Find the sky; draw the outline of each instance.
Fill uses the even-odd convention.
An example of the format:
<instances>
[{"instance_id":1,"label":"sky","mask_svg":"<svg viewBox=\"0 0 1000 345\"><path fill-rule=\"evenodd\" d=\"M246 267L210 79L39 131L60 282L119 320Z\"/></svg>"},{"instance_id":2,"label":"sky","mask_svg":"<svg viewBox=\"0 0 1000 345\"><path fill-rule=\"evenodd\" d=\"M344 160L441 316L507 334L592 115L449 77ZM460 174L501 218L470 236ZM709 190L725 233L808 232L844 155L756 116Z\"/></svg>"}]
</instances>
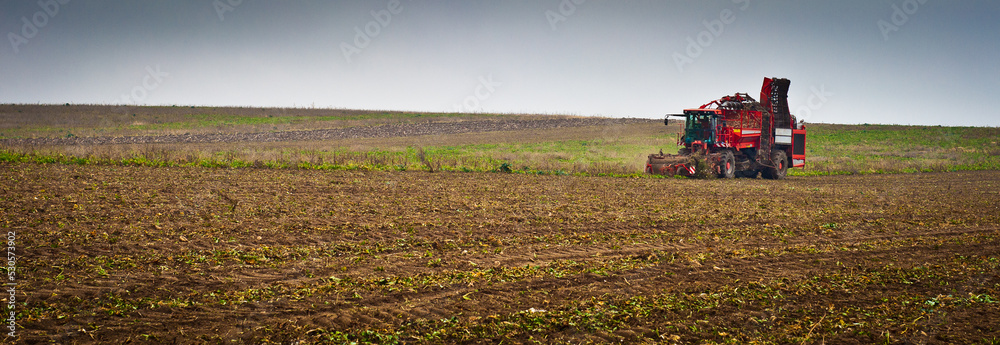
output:
<instances>
[{"instance_id":1,"label":"sky","mask_svg":"<svg viewBox=\"0 0 1000 345\"><path fill-rule=\"evenodd\" d=\"M524 113L653 118L699 106L725 95L741 92L757 97L764 77L790 78L789 102L793 114L808 122L975 126L1000 126L1000 113L995 105L1000 87L1000 1L883 0L808 1L720 0L639 1L561 0L409 0L335 1L193 0L154 1L14 0L0 2L0 103L173 105L334 108L444 112Z\"/></svg>"}]
</instances>

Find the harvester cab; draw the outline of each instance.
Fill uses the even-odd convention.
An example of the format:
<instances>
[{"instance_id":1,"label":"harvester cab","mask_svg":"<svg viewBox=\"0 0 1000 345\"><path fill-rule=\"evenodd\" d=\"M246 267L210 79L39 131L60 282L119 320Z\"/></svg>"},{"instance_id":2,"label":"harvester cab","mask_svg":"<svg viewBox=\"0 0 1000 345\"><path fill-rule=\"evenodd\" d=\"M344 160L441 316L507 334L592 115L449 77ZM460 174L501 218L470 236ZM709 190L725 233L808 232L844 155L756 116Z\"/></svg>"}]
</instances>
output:
<instances>
[{"instance_id":1,"label":"harvester cab","mask_svg":"<svg viewBox=\"0 0 1000 345\"><path fill-rule=\"evenodd\" d=\"M679 174L689 176L697 174L698 160L708 161L708 165L702 164L702 169L712 169L712 173L722 178L743 177L755 178L759 174L765 178L774 179L785 178L788 167L802 167L805 163L805 125L798 123L788 110L787 91L790 84L789 79L765 78L761 91L761 103L744 93L725 96L694 109L685 109L682 114L667 117L683 117L685 121L682 131L678 134L677 145L681 147L676 155L662 154L649 155L646 168L647 173L666 175Z\"/></svg>"},{"instance_id":2,"label":"harvester cab","mask_svg":"<svg viewBox=\"0 0 1000 345\"><path fill-rule=\"evenodd\" d=\"M710 145L715 145L718 141L720 130L725 121L721 118L721 112L716 110L690 109L684 111L685 123L684 133L681 140L685 146L693 146L705 149Z\"/></svg>"}]
</instances>

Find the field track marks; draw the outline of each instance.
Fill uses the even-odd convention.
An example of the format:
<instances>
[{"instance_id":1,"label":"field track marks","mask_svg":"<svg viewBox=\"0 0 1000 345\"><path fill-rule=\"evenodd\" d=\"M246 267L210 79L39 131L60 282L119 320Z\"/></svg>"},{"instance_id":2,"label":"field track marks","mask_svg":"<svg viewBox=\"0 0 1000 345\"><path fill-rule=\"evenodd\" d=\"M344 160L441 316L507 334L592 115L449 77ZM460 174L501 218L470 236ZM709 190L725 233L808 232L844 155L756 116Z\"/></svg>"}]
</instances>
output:
<instances>
[{"instance_id":1,"label":"field track marks","mask_svg":"<svg viewBox=\"0 0 1000 345\"><path fill-rule=\"evenodd\" d=\"M743 248L769 248L773 249L794 247L810 245L849 245L854 246L868 242L877 241L899 241L929 238L946 238L967 235L1000 235L1000 228L989 226L972 227L945 229L936 230L924 228L914 228L908 231L902 231L897 234L859 235L849 235L836 237L822 236L806 236L805 238L787 239L781 242L771 241L764 242L760 241L744 241L731 244L733 246Z\"/></svg>"},{"instance_id":2,"label":"field track marks","mask_svg":"<svg viewBox=\"0 0 1000 345\"><path fill-rule=\"evenodd\" d=\"M338 327L392 327L399 323L418 319L435 320L457 316L461 317L503 315L533 308L539 309L556 308L569 302L609 295L650 296L666 293L695 293L724 286L737 286L748 283L786 279L797 281L818 275L857 270L883 270L888 262L892 267L905 268L946 263L957 255L994 254L1000 252L1000 243L986 243L975 245L952 245L935 248L929 246L861 252L843 252L812 254L791 254L774 257L712 260L699 265L689 262L662 263L652 267L604 276L588 273L560 278L550 277L473 287L456 285L415 293L392 294L366 299L364 309L334 307L293 313L302 327L306 329L324 325Z\"/></svg>"}]
</instances>

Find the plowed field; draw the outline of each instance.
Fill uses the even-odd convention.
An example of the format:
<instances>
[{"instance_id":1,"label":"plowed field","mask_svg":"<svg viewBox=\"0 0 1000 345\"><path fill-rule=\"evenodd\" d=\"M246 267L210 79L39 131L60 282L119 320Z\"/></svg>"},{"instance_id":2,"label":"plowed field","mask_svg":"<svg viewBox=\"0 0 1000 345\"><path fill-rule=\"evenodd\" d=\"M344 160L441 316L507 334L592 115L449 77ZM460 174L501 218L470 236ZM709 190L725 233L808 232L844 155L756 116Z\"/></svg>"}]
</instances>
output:
<instances>
[{"instance_id":1,"label":"plowed field","mask_svg":"<svg viewBox=\"0 0 1000 345\"><path fill-rule=\"evenodd\" d=\"M16 235L18 300L16 340L31 343L314 343L318 342L429 343L576 343L599 342L654 343L996 343L1000 335L1000 171L792 178L782 181L601 178L518 174L181 168L0 163L0 223Z\"/></svg>"},{"instance_id":2,"label":"plowed field","mask_svg":"<svg viewBox=\"0 0 1000 345\"><path fill-rule=\"evenodd\" d=\"M437 136L470 133L518 131L564 128L625 125L638 123L649 125L661 122L647 119L565 118L536 118L532 119L508 119L410 123L328 129L261 132L246 132L174 135L116 136L75 137L51 138L47 137L24 139L0 139L0 145L6 146L25 145L109 145L113 144L196 143L221 143L309 141L369 138L388 138L422 136Z\"/></svg>"}]
</instances>

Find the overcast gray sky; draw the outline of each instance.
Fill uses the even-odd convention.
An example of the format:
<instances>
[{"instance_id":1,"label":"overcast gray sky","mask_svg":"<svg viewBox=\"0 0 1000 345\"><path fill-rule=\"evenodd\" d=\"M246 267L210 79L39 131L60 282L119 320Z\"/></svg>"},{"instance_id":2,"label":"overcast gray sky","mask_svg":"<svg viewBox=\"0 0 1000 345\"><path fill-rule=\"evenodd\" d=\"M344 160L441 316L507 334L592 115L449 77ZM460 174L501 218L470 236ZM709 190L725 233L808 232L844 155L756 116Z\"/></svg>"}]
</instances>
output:
<instances>
[{"instance_id":1,"label":"overcast gray sky","mask_svg":"<svg viewBox=\"0 0 1000 345\"><path fill-rule=\"evenodd\" d=\"M920 124L1000 126L1000 113L995 105L1000 89L1000 1L884 0L810 1L723 0L719 1L477 0L273 1L252 0L118 1L34 0L0 2L0 103L72 103L310 107L428 111L548 113L658 118L738 91L758 95L763 76L791 78L790 102L793 112L808 122Z\"/></svg>"}]
</instances>

